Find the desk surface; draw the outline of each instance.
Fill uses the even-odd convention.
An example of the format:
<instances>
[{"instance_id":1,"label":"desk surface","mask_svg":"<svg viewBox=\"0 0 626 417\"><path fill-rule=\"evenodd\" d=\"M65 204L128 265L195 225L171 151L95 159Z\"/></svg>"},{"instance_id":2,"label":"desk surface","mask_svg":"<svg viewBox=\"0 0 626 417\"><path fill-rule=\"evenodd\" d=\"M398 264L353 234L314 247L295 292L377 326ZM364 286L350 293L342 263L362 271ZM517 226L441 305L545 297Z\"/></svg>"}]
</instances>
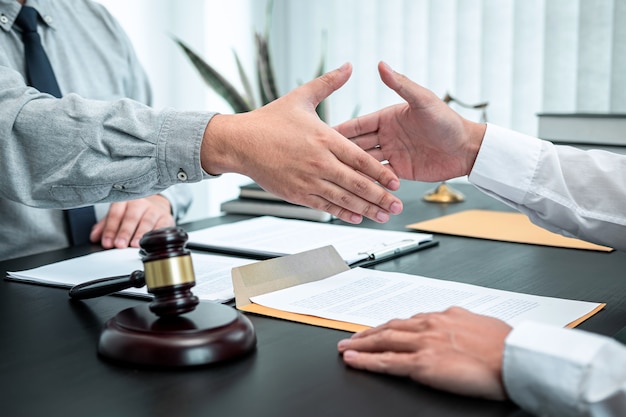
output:
<instances>
[{"instance_id":1,"label":"desk surface","mask_svg":"<svg viewBox=\"0 0 626 417\"><path fill-rule=\"evenodd\" d=\"M345 415L354 416L526 416L511 402L494 402L457 396L429 389L406 379L357 371L345 367L336 351L336 342L349 334L344 332L251 315L258 339L256 352L240 361L187 371L149 371L115 366L97 358L96 345L102 325L121 310L144 301L113 296L76 303L68 302L67 290L0 280L0 358L0 410L4 416L134 416L285 416L312 417ZM626 267L626 253L606 253L499 242L451 236L437 235L440 246L375 265L375 269L404 272L532 294L605 302L607 308L582 324L579 328L607 335L613 335L626 324L626 302L623 298L623 272ZM426 203L420 199L424 192L433 188L432 184L404 183L399 194L405 204L404 213L383 226L366 220L363 226L399 230L407 224L473 208L505 210L510 209L465 184L453 184L468 197L464 203L445 205ZM2 271L19 270L90 252L91 248L74 248L1 262ZM241 216L225 216L194 223L189 227L208 226L245 218Z\"/></svg>"}]
</instances>

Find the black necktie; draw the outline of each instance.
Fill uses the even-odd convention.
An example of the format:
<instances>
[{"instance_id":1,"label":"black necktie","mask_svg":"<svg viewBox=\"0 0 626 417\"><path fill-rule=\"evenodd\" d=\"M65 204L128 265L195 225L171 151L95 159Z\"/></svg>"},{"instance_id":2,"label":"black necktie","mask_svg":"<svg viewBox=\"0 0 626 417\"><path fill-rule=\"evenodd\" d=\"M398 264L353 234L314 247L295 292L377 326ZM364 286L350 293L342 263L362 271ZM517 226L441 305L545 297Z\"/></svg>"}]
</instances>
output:
<instances>
[{"instance_id":1,"label":"black necktie","mask_svg":"<svg viewBox=\"0 0 626 417\"><path fill-rule=\"evenodd\" d=\"M37 12L33 7L23 6L16 18L15 23L22 31L22 38L24 46L27 80L28 84L42 92L48 93L60 99L61 93L53 69L42 46L40 37L37 31ZM71 243L77 245L89 243L89 235L92 227L96 220L93 206L88 206L75 209L64 210L69 227Z\"/></svg>"}]
</instances>

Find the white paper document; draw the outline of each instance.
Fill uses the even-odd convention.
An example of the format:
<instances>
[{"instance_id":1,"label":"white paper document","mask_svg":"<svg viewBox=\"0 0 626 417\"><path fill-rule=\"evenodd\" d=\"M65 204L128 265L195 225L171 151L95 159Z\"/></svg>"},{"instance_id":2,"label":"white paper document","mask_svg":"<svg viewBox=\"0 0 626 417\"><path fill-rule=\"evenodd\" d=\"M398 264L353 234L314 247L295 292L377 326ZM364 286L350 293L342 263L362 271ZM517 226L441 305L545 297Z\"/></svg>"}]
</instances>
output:
<instances>
[{"instance_id":1,"label":"white paper document","mask_svg":"<svg viewBox=\"0 0 626 417\"><path fill-rule=\"evenodd\" d=\"M272 253L278 256L294 254L325 246L332 245L346 262L350 264L366 259L372 254L388 252L418 245L432 240L432 235L413 232L400 232L322 223L265 216L189 232L189 242L236 250L264 253Z\"/></svg>"},{"instance_id":2,"label":"white paper document","mask_svg":"<svg viewBox=\"0 0 626 417\"><path fill-rule=\"evenodd\" d=\"M69 288L75 285L88 281L109 277L128 275L136 270L143 270L143 265L137 248L127 248L125 249L114 249L93 253L88 255L51 264L28 270L7 273L7 279L58 286ZM232 268L254 262L255 260L206 254L192 253L192 262L195 274L196 284L191 291L201 300L224 302L234 298L231 274ZM141 288L130 288L121 292L129 295L151 297L145 286Z\"/></svg>"},{"instance_id":3,"label":"white paper document","mask_svg":"<svg viewBox=\"0 0 626 417\"><path fill-rule=\"evenodd\" d=\"M513 326L522 321L530 320L564 327L590 313L603 304L530 295L400 273L396 273L359 268L355 268L324 279L249 298L252 302L270 308L374 327L396 318L408 318L418 313L441 311L453 306L463 307L473 312L498 318Z\"/></svg>"}]
</instances>

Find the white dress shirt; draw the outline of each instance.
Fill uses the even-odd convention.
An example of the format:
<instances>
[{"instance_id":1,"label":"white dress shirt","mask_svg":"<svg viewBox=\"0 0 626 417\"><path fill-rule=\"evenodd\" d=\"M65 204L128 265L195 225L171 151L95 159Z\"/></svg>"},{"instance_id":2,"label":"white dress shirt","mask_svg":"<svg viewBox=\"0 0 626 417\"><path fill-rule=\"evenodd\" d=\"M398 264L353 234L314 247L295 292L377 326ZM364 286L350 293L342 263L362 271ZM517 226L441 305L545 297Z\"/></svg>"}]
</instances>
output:
<instances>
[{"instance_id":1,"label":"white dress shirt","mask_svg":"<svg viewBox=\"0 0 626 417\"><path fill-rule=\"evenodd\" d=\"M626 251L626 156L598 150L584 151L570 146L560 146L489 124L484 139L469 179L477 188L526 214L535 223L549 230ZM564 329L531 322L526 322L514 328L506 340L503 362L504 385L510 398L527 411L543 416L626 416L626 347L610 338L578 330Z\"/></svg>"}]
</instances>

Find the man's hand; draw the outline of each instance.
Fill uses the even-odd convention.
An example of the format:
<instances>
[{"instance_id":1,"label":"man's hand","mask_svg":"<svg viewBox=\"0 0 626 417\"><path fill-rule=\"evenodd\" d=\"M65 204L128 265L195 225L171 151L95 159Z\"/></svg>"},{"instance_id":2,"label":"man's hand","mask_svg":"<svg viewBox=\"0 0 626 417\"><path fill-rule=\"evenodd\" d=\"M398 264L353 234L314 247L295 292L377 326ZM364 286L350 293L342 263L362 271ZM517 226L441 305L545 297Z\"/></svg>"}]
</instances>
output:
<instances>
[{"instance_id":1,"label":"man's hand","mask_svg":"<svg viewBox=\"0 0 626 417\"><path fill-rule=\"evenodd\" d=\"M202 167L211 174L235 172L249 176L265 189L290 202L308 206L328 212L348 222L359 223L364 216L378 222L386 222L391 214L399 214L402 210L402 202L384 189L395 190L400 186L397 176L384 165L320 120L315 111L316 106L349 79L352 67L347 64L295 89L286 95L263 107L248 113L229 115L215 115L207 127L201 151Z\"/></svg>"},{"instance_id":2,"label":"man's hand","mask_svg":"<svg viewBox=\"0 0 626 417\"><path fill-rule=\"evenodd\" d=\"M378 66L380 75L384 83L404 99L407 103L391 106L370 114L350 120L336 127L337 131L365 150L379 161L388 161L390 167L400 178L430 182L440 181L469 174L472 168L484 135L486 125L471 122L461 117L431 91L413 82L405 76L394 71L382 62Z\"/></svg>"},{"instance_id":3,"label":"man's hand","mask_svg":"<svg viewBox=\"0 0 626 417\"><path fill-rule=\"evenodd\" d=\"M511 330L510 326L495 318L475 314L461 308L454 307L440 313L423 313L404 320L393 320L383 325L363 331L339 342L338 349L343 355L344 362L352 367L377 372L409 377L418 382L439 389L459 394L495 399L506 399L502 378L502 362L505 339Z\"/></svg>"},{"instance_id":4,"label":"man's hand","mask_svg":"<svg viewBox=\"0 0 626 417\"><path fill-rule=\"evenodd\" d=\"M171 213L171 207L168 199L160 195L155 195L144 198L122 202L112 203L106 216L93 227L89 238L94 243L100 241L103 248L107 249L114 248L139 247L139 241L146 232L156 229L175 225L175 221Z\"/></svg>"}]
</instances>

